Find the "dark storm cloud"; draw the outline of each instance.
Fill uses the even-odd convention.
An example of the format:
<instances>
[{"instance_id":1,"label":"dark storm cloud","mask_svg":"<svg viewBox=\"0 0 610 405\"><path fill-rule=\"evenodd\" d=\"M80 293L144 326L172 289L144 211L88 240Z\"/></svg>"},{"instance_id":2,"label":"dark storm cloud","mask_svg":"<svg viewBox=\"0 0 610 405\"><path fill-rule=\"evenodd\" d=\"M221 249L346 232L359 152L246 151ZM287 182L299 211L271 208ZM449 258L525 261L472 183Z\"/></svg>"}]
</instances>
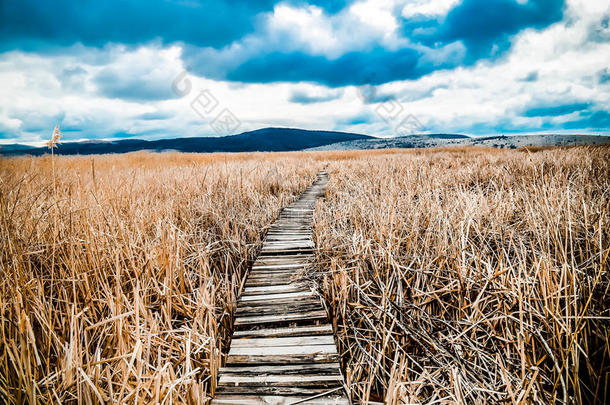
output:
<instances>
[{"instance_id":1,"label":"dark storm cloud","mask_svg":"<svg viewBox=\"0 0 610 405\"><path fill-rule=\"evenodd\" d=\"M561 20L563 16L564 0L530 0L520 3L515 0L463 0L460 4L450 11L437 32L429 38L428 42L436 43L441 42L462 41L468 49L468 55L471 60L477 60L490 54L496 46L496 53L506 50L510 44L510 37L527 28L541 29Z\"/></svg>"},{"instance_id":2,"label":"dark storm cloud","mask_svg":"<svg viewBox=\"0 0 610 405\"><path fill-rule=\"evenodd\" d=\"M349 85L380 84L396 80L417 78L431 71L430 67L418 67L419 54L416 50L407 48L392 52L378 48L368 52L349 52L336 59L329 59L323 56L313 56L300 52L286 53L276 52L252 58L234 69L227 72L225 79L244 82L261 82L265 83L282 81L289 82L298 82L303 81L320 83L332 87Z\"/></svg>"},{"instance_id":3,"label":"dark storm cloud","mask_svg":"<svg viewBox=\"0 0 610 405\"><path fill-rule=\"evenodd\" d=\"M193 0L174 1L166 0L105 0L101 1L85 0L78 1L70 0L3 0L0 5L0 48L35 48L47 45L70 45L77 43L98 47L108 43L138 44L160 38L165 44L178 41L197 45L219 47L238 39L254 29L257 13L271 10L274 4L274 0L238 0L229 2L216 0L197 1Z\"/></svg>"}]
</instances>

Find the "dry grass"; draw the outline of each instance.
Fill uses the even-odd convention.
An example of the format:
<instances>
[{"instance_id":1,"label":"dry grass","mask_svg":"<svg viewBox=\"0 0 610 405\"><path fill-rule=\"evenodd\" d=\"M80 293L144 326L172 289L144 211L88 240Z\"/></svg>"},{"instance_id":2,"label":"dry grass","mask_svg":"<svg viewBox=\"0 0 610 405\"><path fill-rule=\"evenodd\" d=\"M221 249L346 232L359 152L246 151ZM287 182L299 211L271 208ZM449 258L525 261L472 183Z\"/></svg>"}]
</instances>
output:
<instances>
[{"instance_id":1,"label":"dry grass","mask_svg":"<svg viewBox=\"0 0 610 405\"><path fill-rule=\"evenodd\" d=\"M213 387L222 349L226 347L232 321L233 303L248 264L255 256L265 229L282 207L300 193L315 177L316 163L305 157L297 161L282 154L262 161L257 155L192 155L142 153L118 156L55 158L56 188L53 181L50 157L0 159L0 260L2 279L0 283L0 403L202 403Z\"/></svg>"},{"instance_id":2,"label":"dry grass","mask_svg":"<svg viewBox=\"0 0 610 405\"><path fill-rule=\"evenodd\" d=\"M480 148L430 150L259 154L136 154L88 157L55 157L54 166L51 157L1 159L0 164L0 295L0 403L202 403L214 389L215 376L230 334L234 299L265 232L275 215L313 180L315 172L325 167L331 176L327 200L319 204L315 219L320 267L316 277L334 320L349 386L356 401L492 403L605 402L609 384L609 292L610 148L584 148L504 151Z\"/></svg>"},{"instance_id":3,"label":"dry grass","mask_svg":"<svg viewBox=\"0 0 610 405\"><path fill-rule=\"evenodd\" d=\"M371 157L331 164L328 200L316 210L316 234L320 263L319 284L333 314L350 388L358 401L383 400L388 404L449 402L456 403L607 403L610 380L609 347L610 302L608 260L610 249L610 148L572 148L530 152L475 149L413 152L403 155Z\"/></svg>"}]
</instances>

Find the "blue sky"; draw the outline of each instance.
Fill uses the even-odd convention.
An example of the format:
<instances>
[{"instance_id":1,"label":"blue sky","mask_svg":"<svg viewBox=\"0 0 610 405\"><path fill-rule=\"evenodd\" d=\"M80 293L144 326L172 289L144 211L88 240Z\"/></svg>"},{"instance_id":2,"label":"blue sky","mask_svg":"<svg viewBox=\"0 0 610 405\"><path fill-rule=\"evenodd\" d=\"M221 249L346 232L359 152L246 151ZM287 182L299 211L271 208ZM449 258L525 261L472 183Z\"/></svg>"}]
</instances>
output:
<instances>
[{"instance_id":1,"label":"blue sky","mask_svg":"<svg viewBox=\"0 0 610 405\"><path fill-rule=\"evenodd\" d=\"M404 134L404 120L418 123L409 127L412 132L453 132L481 135L528 132L608 133L610 126L610 2L583 0L458 0L261 1L139 0L74 1L3 0L0 4L0 143L22 142L34 144L48 138L55 124L60 124L66 140L203 136L236 133L268 126L280 126L349 131L381 136Z\"/></svg>"}]
</instances>

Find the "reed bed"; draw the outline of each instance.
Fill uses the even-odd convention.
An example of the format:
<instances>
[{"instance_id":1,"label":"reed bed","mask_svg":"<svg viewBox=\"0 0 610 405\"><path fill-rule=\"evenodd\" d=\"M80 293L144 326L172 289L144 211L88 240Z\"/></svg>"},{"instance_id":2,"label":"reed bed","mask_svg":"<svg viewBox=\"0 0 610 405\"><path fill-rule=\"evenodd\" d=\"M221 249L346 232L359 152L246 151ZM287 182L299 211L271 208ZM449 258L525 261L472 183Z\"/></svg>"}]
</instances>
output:
<instances>
[{"instance_id":1,"label":"reed bed","mask_svg":"<svg viewBox=\"0 0 610 405\"><path fill-rule=\"evenodd\" d=\"M292 201L313 179L320 163L307 156L274 155L246 154L241 155L135 154L113 156L16 158L0 159L0 334L0 403L122 403L204 403L214 389L215 377L230 333L234 303L248 265L257 253L266 228L284 205Z\"/></svg>"},{"instance_id":2,"label":"reed bed","mask_svg":"<svg viewBox=\"0 0 610 405\"><path fill-rule=\"evenodd\" d=\"M506 151L482 148L265 154L167 154L139 153L111 156L14 158L0 159L0 382L0 403L204 403L214 391L216 374L230 337L234 304L248 266L258 251L266 228L284 205L295 199L323 167L331 174L327 199L319 203L314 217L319 267L313 276L333 319L347 383L355 403L606 403L610 384L610 278L607 269L610 246L610 148L582 148Z\"/></svg>"},{"instance_id":3,"label":"reed bed","mask_svg":"<svg viewBox=\"0 0 610 405\"><path fill-rule=\"evenodd\" d=\"M607 260L610 250L610 148L581 147L565 149L503 151L488 149L435 150L382 156L360 156L348 161L329 163L330 182L326 201L318 204L315 216L315 236L318 247L318 285L332 315L349 388L356 402L415 403L543 403L610 403L610 279Z\"/></svg>"}]
</instances>

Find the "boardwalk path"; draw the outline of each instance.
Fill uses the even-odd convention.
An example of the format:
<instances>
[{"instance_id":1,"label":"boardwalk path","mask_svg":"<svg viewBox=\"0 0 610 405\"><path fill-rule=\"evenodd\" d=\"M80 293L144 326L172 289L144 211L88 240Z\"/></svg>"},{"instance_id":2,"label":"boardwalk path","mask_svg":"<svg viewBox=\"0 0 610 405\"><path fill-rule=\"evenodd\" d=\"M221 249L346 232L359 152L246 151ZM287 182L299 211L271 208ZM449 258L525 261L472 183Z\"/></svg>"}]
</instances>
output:
<instances>
[{"instance_id":1,"label":"boardwalk path","mask_svg":"<svg viewBox=\"0 0 610 405\"><path fill-rule=\"evenodd\" d=\"M283 209L277 221L271 226L259 256L254 264L246 282L245 288L238 302L234 332L226 366L221 369L213 405L228 404L349 404L343 388L343 380L338 363L339 358L333 338L333 331L319 297L314 294L306 283L299 281L299 274L306 270L314 259L311 223L316 199L324 194L328 175L322 171L315 183L307 189L297 201Z\"/></svg>"}]
</instances>

